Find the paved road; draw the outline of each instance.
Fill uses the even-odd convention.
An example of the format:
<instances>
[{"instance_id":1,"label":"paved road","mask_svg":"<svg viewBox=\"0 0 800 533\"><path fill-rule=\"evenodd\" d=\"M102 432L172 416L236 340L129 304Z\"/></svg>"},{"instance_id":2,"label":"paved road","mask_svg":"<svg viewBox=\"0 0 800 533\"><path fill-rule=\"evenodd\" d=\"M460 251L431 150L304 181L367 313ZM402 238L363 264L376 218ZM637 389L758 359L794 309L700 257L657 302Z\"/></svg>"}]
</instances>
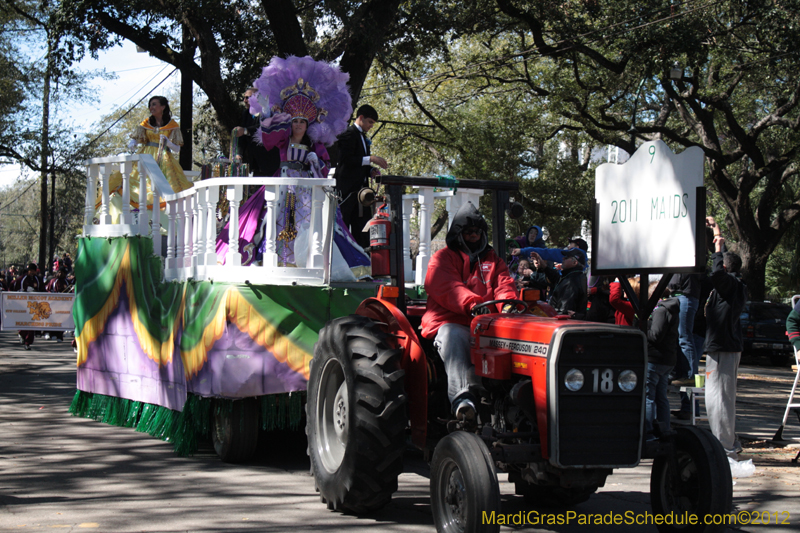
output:
<instances>
[{"instance_id":1,"label":"paved road","mask_svg":"<svg viewBox=\"0 0 800 533\"><path fill-rule=\"evenodd\" d=\"M71 416L66 412L75 390L74 355L68 343L37 340L32 351L22 351L13 333L0 332L0 531L41 531L45 530L123 532L332 531L433 532L429 501L427 464L410 453L393 503L378 513L361 518L328 511L315 494L302 435L288 433L266 433L260 448L260 460L246 465L221 464L208 443L192 458L175 457L170 445L137 432ZM788 531L800 528L800 470L789 463L790 450L751 449L759 468L754 477L737 480L733 498L737 509L790 513L791 525L775 527L737 527L736 531ZM591 500L574 508L577 513L600 514L649 511L649 462L637 468L617 471ZM771 420L781 418L787 371L768 371L774 374L766 388L760 379L746 380L743 387L755 391L742 401L754 431L760 416L768 434L774 433ZM592 531L656 531L655 527L625 526L586 526L576 524L521 528L527 531L553 531L565 533ZM502 477L503 513L527 513L531 510ZM787 436L800 438L800 426L795 419L787 430ZM754 375L759 371L744 367L743 372Z\"/></svg>"}]
</instances>

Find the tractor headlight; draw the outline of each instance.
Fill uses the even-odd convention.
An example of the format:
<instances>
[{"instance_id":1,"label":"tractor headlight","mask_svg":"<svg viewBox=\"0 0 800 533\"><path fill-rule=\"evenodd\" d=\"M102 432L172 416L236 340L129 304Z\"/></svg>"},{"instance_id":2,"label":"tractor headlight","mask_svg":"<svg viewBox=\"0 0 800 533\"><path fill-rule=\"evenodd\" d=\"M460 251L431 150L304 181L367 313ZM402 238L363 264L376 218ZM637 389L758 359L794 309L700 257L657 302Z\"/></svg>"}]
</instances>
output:
<instances>
[{"instance_id":1,"label":"tractor headlight","mask_svg":"<svg viewBox=\"0 0 800 533\"><path fill-rule=\"evenodd\" d=\"M621 390L625 392L630 392L634 390L637 384L638 380L635 372L631 370L624 370L619 374L618 379L618 385Z\"/></svg>"},{"instance_id":2,"label":"tractor headlight","mask_svg":"<svg viewBox=\"0 0 800 533\"><path fill-rule=\"evenodd\" d=\"M573 368L566 373L564 380L565 387L570 391L575 392L581 389L584 383L584 377L583 373L579 370Z\"/></svg>"}]
</instances>

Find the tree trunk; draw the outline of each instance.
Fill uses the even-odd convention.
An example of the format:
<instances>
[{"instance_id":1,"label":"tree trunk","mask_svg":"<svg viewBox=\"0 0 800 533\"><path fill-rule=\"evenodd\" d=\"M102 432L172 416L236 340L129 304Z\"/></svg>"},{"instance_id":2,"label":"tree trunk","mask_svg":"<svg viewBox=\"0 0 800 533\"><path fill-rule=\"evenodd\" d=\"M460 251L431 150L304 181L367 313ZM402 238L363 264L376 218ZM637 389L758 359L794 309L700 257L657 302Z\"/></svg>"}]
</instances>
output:
<instances>
[{"instance_id":1,"label":"tree trunk","mask_svg":"<svg viewBox=\"0 0 800 533\"><path fill-rule=\"evenodd\" d=\"M181 68L180 109L180 125L184 143L179 153L179 162L183 170L187 171L192 170L192 142L193 120L193 80L190 69L187 67ZM196 48L194 41L190 32L184 24L182 38L182 53L184 57L184 66L194 62L193 58Z\"/></svg>"},{"instance_id":2,"label":"tree trunk","mask_svg":"<svg viewBox=\"0 0 800 533\"><path fill-rule=\"evenodd\" d=\"M51 38L48 31L47 39L48 45L46 68L44 76L42 103L43 107L42 126L41 153L40 226L38 260L40 271L44 274L47 270L47 258L48 202L47 179L49 148L49 108L51 73L52 71L52 47Z\"/></svg>"},{"instance_id":3,"label":"tree trunk","mask_svg":"<svg viewBox=\"0 0 800 533\"><path fill-rule=\"evenodd\" d=\"M48 236L49 234L48 244L47 263L48 268L53 267L51 262L56 254L55 233L55 204L56 206L55 197L56 191L55 174L50 174L50 188L51 186L50 201L49 227Z\"/></svg>"},{"instance_id":4,"label":"tree trunk","mask_svg":"<svg viewBox=\"0 0 800 533\"><path fill-rule=\"evenodd\" d=\"M291 55L302 57L309 55L301 27L297 18L297 13L292 0L262 0L262 4L281 56L285 58Z\"/></svg>"}]
</instances>

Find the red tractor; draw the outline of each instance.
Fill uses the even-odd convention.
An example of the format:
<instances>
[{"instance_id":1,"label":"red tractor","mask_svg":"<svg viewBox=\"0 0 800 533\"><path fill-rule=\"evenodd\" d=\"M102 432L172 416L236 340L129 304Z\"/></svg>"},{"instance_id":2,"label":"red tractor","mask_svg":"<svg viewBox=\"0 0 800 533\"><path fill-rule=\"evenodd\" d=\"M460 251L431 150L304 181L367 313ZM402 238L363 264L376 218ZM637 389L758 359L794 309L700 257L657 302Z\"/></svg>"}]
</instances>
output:
<instances>
[{"instance_id":1,"label":"red tractor","mask_svg":"<svg viewBox=\"0 0 800 533\"><path fill-rule=\"evenodd\" d=\"M636 467L642 458L652 458L651 501L653 514L696 515L697 526L661 525L659 530L722 531L725 525L703 525L704 516L725 514L731 510L732 481L727 458L718 440L709 431L690 426L676 429L648 442L644 438L644 414L648 342L642 332L633 328L578 321L554 315L550 307L536 300L536 291L524 291L518 300L485 303L477 308L470 327L473 337L471 358L482 381L477 423L465 425L453 419L447 397L444 367L431 342L417 334L426 301L405 299L402 260L401 196L404 186L437 186L437 179L388 176L381 178L388 191L392 210L392 284L378 287L377 296L364 301L354 315L333 319L320 332L314 353L307 393L307 431L311 468L322 499L330 508L360 514L376 510L390 501L402 469L407 438L432 458L430 482L433 518L439 532L498 531L498 524L484 524L481 517L501 512L497 472L508 472L508 479L531 505L571 505L587 500L616 468ZM504 215L514 183L462 180L457 187L493 190L492 238L503 257ZM497 313L497 303L512 303L512 313Z\"/></svg>"}]
</instances>

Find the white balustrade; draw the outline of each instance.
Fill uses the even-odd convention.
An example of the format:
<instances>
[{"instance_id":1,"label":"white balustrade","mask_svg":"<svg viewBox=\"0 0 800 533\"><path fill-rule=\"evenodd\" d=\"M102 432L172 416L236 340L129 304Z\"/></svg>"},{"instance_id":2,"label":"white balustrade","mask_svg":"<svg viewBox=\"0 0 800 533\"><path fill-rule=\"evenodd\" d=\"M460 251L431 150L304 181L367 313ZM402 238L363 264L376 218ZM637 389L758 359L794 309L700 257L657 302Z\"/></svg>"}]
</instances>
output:
<instances>
[{"instance_id":1,"label":"white balustrade","mask_svg":"<svg viewBox=\"0 0 800 533\"><path fill-rule=\"evenodd\" d=\"M419 195L419 208L420 212L419 227L419 248L416 260L416 285L423 285L430 258L431 227L434 204L434 192L432 188L421 188Z\"/></svg>"},{"instance_id":2,"label":"white balustrade","mask_svg":"<svg viewBox=\"0 0 800 533\"><path fill-rule=\"evenodd\" d=\"M411 224L412 210L414 207L413 201L418 199L418 195L410 194L402 196L403 208L402 212L403 214L402 219L403 237L404 279L408 281L412 280L414 276L413 269L413 263L411 257Z\"/></svg>"},{"instance_id":3,"label":"white balustrade","mask_svg":"<svg viewBox=\"0 0 800 533\"><path fill-rule=\"evenodd\" d=\"M334 179L294 178L255 178L240 177L216 178L195 182L192 188L175 194L154 159L148 153L92 159L87 164L87 192L84 216L84 236L111 237L140 235L154 239L154 253L164 258L164 277L165 281L207 280L280 285L324 285L329 283L335 219ZM466 200L478 205L482 190L435 191L431 188L421 187L403 196L403 263L407 282L423 283L432 252L430 231L435 199L446 198L448 211L453 214ZM262 228L264 249L261 264L242 267L242 254L236 245L230 246L224 258L217 255L217 208L222 186L229 204L229 242L239 243L239 206L246 186L262 186L266 210ZM277 210L280 187L303 187L310 191L310 211L307 255L298 258L298 266L282 266L277 250ZM415 276L412 267L410 239L416 204L420 231ZM109 181L116 171L121 173L121 190L109 191ZM138 221L131 208L131 193L134 189L139 191ZM138 166L138 180L131 177L134 163ZM152 195L148 202L148 189ZM162 246L162 234L166 240Z\"/></svg>"}]
</instances>

